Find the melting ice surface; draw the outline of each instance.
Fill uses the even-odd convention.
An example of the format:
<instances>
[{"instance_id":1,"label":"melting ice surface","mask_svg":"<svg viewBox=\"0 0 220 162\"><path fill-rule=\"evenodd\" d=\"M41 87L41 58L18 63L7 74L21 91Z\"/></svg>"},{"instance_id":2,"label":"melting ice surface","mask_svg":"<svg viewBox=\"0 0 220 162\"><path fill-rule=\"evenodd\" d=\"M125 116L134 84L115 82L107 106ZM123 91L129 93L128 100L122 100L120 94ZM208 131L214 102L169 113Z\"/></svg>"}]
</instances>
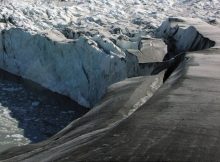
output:
<instances>
[{"instance_id":1,"label":"melting ice surface","mask_svg":"<svg viewBox=\"0 0 220 162\"><path fill-rule=\"evenodd\" d=\"M71 32L67 33L68 39L75 32L89 31L91 35L100 34L116 42L117 46L123 48L132 48L138 46L139 37L150 34L152 29L156 29L164 19L170 16L183 16L198 17L206 20L219 19L219 0L208 1L204 0L199 1L193 0L151 0L147 1L141 0L68 0L64 2L56 0L25 0L21 1L13 0L4 0L0 2L6 6L1 6L0 13L0 30L15 28L27 29L32 32L41 35L44 30L56 29L60 31L64 31L71 27ZM32 142L39 142L49 137L59 131L74 119L84 113L78 110L79 106L67 99L61 99L56 94L56 97L51 97L52 93L45 93L45 90L31 90L22 83L1 77L0 82L0 151L9 147L17 145L23 145ZM114 68L121 70L115 66L108 66L111 68L106 68L106 63L102 68L106 71L111 70L115 73ZM8 43L6 43L11 41L3 41L10 48L2 48L3 53L10 51L12 46ZM90 74L94 77L90 71L83 68L78 68L82 71L85 71L85 75ZM26 65L28 57L21 56L21 58L25 58L21 65ZM130 38L131 33L138 33L139 36ZM96 43L102 44L103 42L96 38ZM14 71L20 74L16 64ZM50 73L45 73L44 80ZM86 38L81 40L85 43ZM30 58L26 48L23 53L27 52ZM89 65L87 69L92 69ZM21 39L17 39L16 42L20 41ZM115 57L111 56L112 61ZM72 109L77 106L77 109ZM114 63L108 65L115 65Z\"/></svg>"}]
</instances>

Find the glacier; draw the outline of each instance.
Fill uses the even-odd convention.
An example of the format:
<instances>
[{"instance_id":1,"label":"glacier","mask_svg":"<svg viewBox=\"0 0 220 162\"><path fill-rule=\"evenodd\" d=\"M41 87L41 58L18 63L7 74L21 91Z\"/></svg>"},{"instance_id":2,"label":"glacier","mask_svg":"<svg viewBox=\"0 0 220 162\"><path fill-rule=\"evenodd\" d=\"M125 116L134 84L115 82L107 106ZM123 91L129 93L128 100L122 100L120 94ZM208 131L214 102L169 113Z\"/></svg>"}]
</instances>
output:
<instances>
[{"instance_id":1,"label":"glacier","mask_svg":"<svg viewBox=\"0 0 220 162\"><path fill-rule=\"evenodd\" d=\"M97 159L106 161L115 159L137 161L143 160L148 154L145 154L146 147L159 149L164 148L150 145L155 141L167 148L171 145L173 150L183 157L187 155L175 148L172 133L178 133L177 127L190 137L182 144L189 143L191 139L198 140L198 134L203 135L200 131L205 129L198 123L211 126L207 129L214 131L215 124L196 119L194 113L201 107L207 111L217 112L212 109L215 105L208 104L213 102L218 106L217 102L218 58L217 54L219 46L218 42L220 15L220 2L216 0L205 1L191 0L154 0L148 1L140 0L56 0L1 0L0 5L0 68L8 72L39 84L49 90L68 97L80 104L80 108L87 110L86 107L91 109L88 113L67 125L61 127L62 131L45 141L32 145L14 148L0 154L0 159L18 161L36 161L36 159L47 161L53 160L58 161ZM12 138L22 140L16 145L24 145L31 141L21 135L22 127L18 132L4 137L8 140ZM8 120L11 114L9 109L3 105L2 110L4 121ZM150 150L149 159L154 159L154 154L163 154L163 151L154 151ZM182 118L187 119L189 127L175 126L179 123L187 125ZM215 133L203 131L214 141ZM7 87L2 93L8 92L19 93ZM40 103L33 100L31 107L35 107ZM218 120L218 115L211 115L211 119ZM165 140L160 143L160 139L164 139L164 135L172 140ZM202 111L197 113L205 118L210 116L203 116ZM16 119L12 118L10 122L17 123ZM186 138L178 138L178 142ZM62 120L62 114L58 120ZM191 136L191 130L195 133ZM27 143L21 143L23 139ZM180 145L180 149L186 145ZM207 143L208 148L212 147ZM22 111L29 106L25 106ZM187 129L189 134L185 133Z\"/></svg>"}]
</instances>

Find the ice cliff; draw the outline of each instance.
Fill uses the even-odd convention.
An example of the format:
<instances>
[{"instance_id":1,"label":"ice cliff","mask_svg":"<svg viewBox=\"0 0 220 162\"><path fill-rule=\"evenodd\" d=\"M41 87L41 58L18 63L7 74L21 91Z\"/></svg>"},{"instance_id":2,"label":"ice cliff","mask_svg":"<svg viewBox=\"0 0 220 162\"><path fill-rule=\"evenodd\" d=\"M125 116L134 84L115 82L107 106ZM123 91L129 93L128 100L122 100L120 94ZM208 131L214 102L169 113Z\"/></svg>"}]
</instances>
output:
<instances>
[{"instance_id":1,"label":"ice cliff","mask_svg":"<svg viewBox=\"0 0 220 162\"><path fill-rule=\"evenodd\" d=\"M163 72L157 75L131 78L110 86L104 98L90 111L79 119L72 122L63 130L51 138L43 142L37 144L14 148L7 150L0 154L0 159L6 162L17 161L43 161L47 162L54 161L125 161L183 161L201 161L205 159L208 161L218 161L219 157L219 147L218 138L220 125L218 121L220 119L219 108L220 104L219 89L219 84L220 74L219 69L220 63L219 59L220 29L216 27L203 22L199 19L184 18L172 19L167 20L161 27L158 32L165 36L170 35L176 40L173 44L178 51L185 51L186 53L177 59L174 57L170 60L172 64L168 71L171 75L162 86ZM200 49L208 48L209 44L212 48L204 50ZM201 50L193 53L192 50ZM179 29L175 28L178 23ZM213 41L216 45L213 47ZM194 47L195 44L198 48Z\"/></svg>"},{"instance_id":2,"label":"ice cliff","mask_svg":"<svg viewBox=\"0 0 220 162\"><path fill-rule=\"evenodd\" d=\"M71 26L70 20L77 17L77 12L81 13L81 9L73 5L71 9L76 9L71 11L70 8L61 6L58 2L50 5L41 3L41 1L22 1L20 4L15 1L3 1L0 13L0 68L12 73L33 81L55 92L68 96L82 105L88 107L93 107L100 99L104 94L108 86L129 77L137 76L139 68L137 56L126 52L126 49L134 49L138 50L141 39L140 31L135 31L136 35L132 35L132 32L127 28L123 29L119 28L115 28L97 31L97 29L102 29L102 26L97 27L97 24L104 24L102 22L88 16L89 22L83 24L88 25L92 20L96 23L91 26L95 31L88 28L83 30L81 23L77 24L73 19ZM27 7L28 3L31 6ZM80 2L73 2L78 4ZM83 20L76 20L81 22Z\"/></svg>"},{"instance_id":3,"label":"ice cliff","mask_svg":"<svg viewBox=\"0 0 220 162\"><path fill-rule=\"evenodd\" d=\"M39 34L33 34L18 28L11 28L10 30L1 30L0 41L0 67L5 70L36 82L47 88L70 97L84 106L91 107L96 103L105 92L106 88L113 83L125 79L127 75L126 57L125 53L118 48L112 43L97 37L92 40L85 36L81 36L76 40L67 40L62 34L57 31L51 31Z\"/></svg>"},{"instance_id":4,"label":"ice cliff","mask_svg":"<svg viewBox=\"0 0 220 162\"><path fill-rule=\"evenodd\" d=\"M34 81L51 90L59 93L68 96L82 105L88 107L93 107L105 93L107 87L113 83L123 80L127 78L141 75L152 74L155 64L147 64L147 61L152 62L162 61L163 56L161 53L165 54L167 50L160 50L159 55L152 59L146 59L151 47L153 52L158 50L157 45L165 47L161 42L157 42L155 47L151 42L155 42L149 38L154 35L155 30L159 25L162 20L171 15L177 15L183 10L180 6L191 2L183 1L176 1L172 0L168 1L158 0L150 1L128 0L103 1L91 0L87 1L71 0L66 1L34 0L27 0L19 1L11 0L7 1L3 0L0 4L0 68L12 73ZM219 17L216 12L210 12L205 19L216 17L216 23ZM189 12L194 13L194 10L200 10L204 3L201 2ZM217 8L218 1L211 3L207 6ZM142 62L143 58L147 60Z\"/></svg>"}]
</instances>

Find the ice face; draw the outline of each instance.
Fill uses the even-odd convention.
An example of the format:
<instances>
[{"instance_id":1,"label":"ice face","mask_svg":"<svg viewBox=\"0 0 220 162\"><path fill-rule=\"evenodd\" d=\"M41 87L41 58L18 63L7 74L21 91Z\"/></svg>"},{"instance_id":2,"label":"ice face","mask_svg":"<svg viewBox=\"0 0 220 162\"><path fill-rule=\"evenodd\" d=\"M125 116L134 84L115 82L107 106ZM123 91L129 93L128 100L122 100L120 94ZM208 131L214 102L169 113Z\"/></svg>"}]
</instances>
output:
<instances>
[{"instance_id":1,"label":"ice face","mask_svg":"<svg viewBox=\"0 0 220 162\"><path fill-rule=\"evenodd\" d=\"M200 1L195 3L195 1L161 0L144 1L136 0L116 0L112 1L108 0L94 0L82 1L78 0L60 1L46 1L34 0L14 1L1 1L0 20L0 28L1 32L0 41L0 50L1 56L0 67L10 72L32 80L54 91L68 96L82 105L89 107L93 107L105 93L107 87L111 84L136 75L137 71L130 69L138 69L137 64L137 58L126 55L126 50L140 50L140 43L143 38L152 36L162 20L169 16L196 16L206 20L218 21L219 16L218 11L219 6L219 1ZM208 11L204 13L204 8Z\"/></svg>"}]
</instances>

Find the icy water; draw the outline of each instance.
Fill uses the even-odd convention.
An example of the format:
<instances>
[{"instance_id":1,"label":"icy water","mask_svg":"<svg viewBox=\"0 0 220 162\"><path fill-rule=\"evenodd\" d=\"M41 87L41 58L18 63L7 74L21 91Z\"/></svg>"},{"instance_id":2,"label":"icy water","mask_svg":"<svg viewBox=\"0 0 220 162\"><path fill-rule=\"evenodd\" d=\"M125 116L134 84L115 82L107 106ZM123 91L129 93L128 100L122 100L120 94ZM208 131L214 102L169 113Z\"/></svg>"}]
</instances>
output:
<instances>
[{"instance_id":1,"label":"icy water","mask_svg":"<svg viewBox=\"0 0 220 162\"><path fill-rule=\"evenodd\" d=\"M57 94L45 89L38 85L26 80L20 78L6 72L0 70L0 152L11 147L16 146L24 145L30 143L34 143L39 142L46 139L50 137L58 132L70 123L70 122L86 113L88 109L86 109L74 102L68 98Z\"/></svg>"}]
</instances>

